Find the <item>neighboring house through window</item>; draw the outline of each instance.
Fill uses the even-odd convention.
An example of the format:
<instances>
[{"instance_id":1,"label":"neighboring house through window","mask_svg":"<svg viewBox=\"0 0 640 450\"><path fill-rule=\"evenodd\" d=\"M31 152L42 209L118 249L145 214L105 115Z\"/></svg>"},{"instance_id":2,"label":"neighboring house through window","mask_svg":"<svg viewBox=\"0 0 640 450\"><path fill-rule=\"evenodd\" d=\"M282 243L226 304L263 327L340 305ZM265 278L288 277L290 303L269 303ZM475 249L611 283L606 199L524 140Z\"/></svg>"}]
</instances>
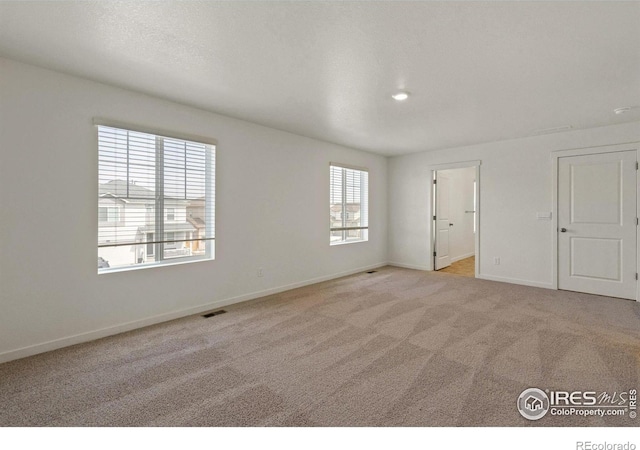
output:
<instances>
[{"instance_id":1,"label":"neighboring house through window","mask_svg":"<svg viewBox=\"0 0 640 450\"><path fill-rule=\"evenodd\" d=\"M120 212L118 207L99 207L99 222L110 222L112 223L120 221Z\"/></svg>"},{"instance_id":2,"label":"neighboring house through window","mask_svg":"<svg viewBox=\"0 0 640 450\"><path fill-rule=\"evenodd\" d=\"M331 163L330 168L330 245L345 243L367 241L368 237L368 170L351 168Z\"/></svg>"},{"instance_id":3,"label":"neighboring house through window","mask_svg":"<svg viewBox=\"0 0 640 450\"><path fill-rule=\"evenodd\" d=\"M166 233L165 244L165 249L172 249L176 248L176 243L175 241L176 237L174 232L168 232L170 233Z\"/></svg>"},{"instance_id":4,"label":"neighboring house through window","mask_svg":"<svg viewBox=\"0 0 640 450\"><path fill-rule=\"evenodd\" d=\"M148 257L152 257L154 254L154 247L155 249L154 240L154 233L147 233L146 240L146 253Z\"/></svg>"},{"instance_id":5,"label":"neighboring house through window","mask_svg":"<svg viewBox=\"0 0 640 450\"><path fill-rule=\"evenodd\" d=\"M108 272L114 269L131 268L139 266L162 265L185 261L207 260L214 258L215 145L167 137L137 131L98 125L99 158L98 237L98 256L107 261L109 267L99 268L98 272Z\"/></svg>"}]
</instances>

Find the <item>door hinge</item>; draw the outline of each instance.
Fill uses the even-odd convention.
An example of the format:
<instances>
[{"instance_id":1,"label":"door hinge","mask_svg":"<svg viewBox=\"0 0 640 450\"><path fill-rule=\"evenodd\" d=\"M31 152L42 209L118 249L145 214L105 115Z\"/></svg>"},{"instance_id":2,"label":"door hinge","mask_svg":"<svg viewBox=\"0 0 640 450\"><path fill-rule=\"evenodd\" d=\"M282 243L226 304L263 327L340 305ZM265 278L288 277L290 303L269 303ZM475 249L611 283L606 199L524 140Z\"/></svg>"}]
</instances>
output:
<instances>
[{"instance_id":1,"label":"door hinge","mask_svg":"<svg viewBox=\"0 0 640 450\"><path fill-rule=\"evenodd\" d=\"M437 184L437 180L434 179L433 182L434 185Z\"/></svg>"},{"instance_id":2,"label":"door hinge","mask_svg":"<svg viewBox=\"0 0 640 450\"><path fill-rule=\"evenodd\" d=\"M434 215L433 218L433 220L436 220L436 215Z\"/></svg>"},{"instance_id":3,"label":"door hinge","mask_svg":"<svg viewBox=\"0 0 640 450\"><path fill-rule=\"evenodd\" d=\"M639 219L637 216L636 221L636 225L640 225Z\"/></svg>"},{"instance_id":4,"label":"door hinge","mask_svg":"<svg viewBox=\"0 0 640 450\"><path fill-rule=\"evenodd\" d=\"M635 279L638 280L638 273L635 274Z\"/></svg>"},{"instance_id":5,"label":"door hinge","mask_svg":"<svg viewBox=\"0 0 640 450\"><path fill-rule=\"evenodd\" d=\"M639 168L639 163L637 160L636 165L636 170L640 169Z\"/></svg>"},{"instance_id":6,"label":"door hinge","mask_svg":"<svg viewBox=\"0 0 640 450\"><path fill-rule=\"evenodd\" d=\"M434 250L433 254L434 258L436 256L436 252Z\"/></svg>"}]
</instances>

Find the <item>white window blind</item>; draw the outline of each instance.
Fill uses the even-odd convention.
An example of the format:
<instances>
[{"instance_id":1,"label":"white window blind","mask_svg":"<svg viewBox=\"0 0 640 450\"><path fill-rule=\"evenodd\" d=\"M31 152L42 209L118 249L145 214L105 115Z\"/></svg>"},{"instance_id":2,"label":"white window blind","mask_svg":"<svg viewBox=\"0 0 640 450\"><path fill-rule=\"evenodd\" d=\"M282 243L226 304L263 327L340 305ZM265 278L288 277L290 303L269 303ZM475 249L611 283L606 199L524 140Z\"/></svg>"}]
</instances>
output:
<instances>
[{"instance_id":1,"label":"white window blind","mask_svg":"<svg viewBox=\"0 0 640 450\"><path fill-rule=\"evenodd\" d=\"M159 265L194 260L214 259L215 219L215 147L211 145L118 128L99 125L98 130L99 181L98 192L98 272L104 272L114 268L130 268L147 265Z\"/></svg>"},{"instance_id":2,"label":"white window blind","mask_svg":"<svg viewBox=\"0 0 640 450\"><path fill-rule=\"evenodd\" d=\"M368 241L368 171L356 169L330 164L330 244L335 244L363 241Z\"/></svg>"}]
</instances>

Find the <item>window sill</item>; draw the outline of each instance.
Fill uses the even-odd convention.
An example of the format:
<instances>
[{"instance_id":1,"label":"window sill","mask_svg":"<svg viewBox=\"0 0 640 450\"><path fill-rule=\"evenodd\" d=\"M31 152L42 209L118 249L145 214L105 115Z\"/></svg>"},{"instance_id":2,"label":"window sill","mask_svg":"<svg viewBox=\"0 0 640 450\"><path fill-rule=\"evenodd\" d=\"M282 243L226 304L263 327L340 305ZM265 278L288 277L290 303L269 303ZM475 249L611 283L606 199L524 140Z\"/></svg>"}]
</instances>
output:
<instances>
[{"instance_id":1,"label":"window sill","mask_svg":"<svg viewBox=\"0 0 640 450\"><path fill-rule=\"evenodd\" d=\"M179 265L189 264L207 261L213 261L216 259L213 257L209 257L204 256L193 259L179 261L165 262L152 263L144 264L137 264L128 266L109 268L98 269L97 273L100 275L123 272L135 271L154 268L163 267L167 267Z\"/></svg>"},{"instance_id":2,"label":"window sill","mask_svg":"<svg viewBox=\"0 0 640 450\"><path fill-rule=\"evenodd\" d=\"M339 246L351 244L364 243L368 242L368 239L363 239L359 240L347 241L331 242L330 245L331 246Z\"/></svg>"}]
</instances>

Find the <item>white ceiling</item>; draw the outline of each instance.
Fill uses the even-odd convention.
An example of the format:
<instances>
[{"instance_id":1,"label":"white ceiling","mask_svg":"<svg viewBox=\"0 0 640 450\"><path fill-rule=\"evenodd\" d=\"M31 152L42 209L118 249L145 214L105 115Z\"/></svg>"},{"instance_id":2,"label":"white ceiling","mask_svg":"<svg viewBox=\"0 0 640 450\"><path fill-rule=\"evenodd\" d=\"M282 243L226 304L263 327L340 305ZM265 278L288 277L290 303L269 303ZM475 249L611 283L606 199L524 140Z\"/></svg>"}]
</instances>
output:
<instances>
[{"instance_id":1,"label":"white ceiling","mask_svg":"<svg viewBox=\"0 0 640 450\"><path fill-rule=\"evenodd\" d=\"M308 2L139 2L0 2L0 55L127 88L284 130L386 155L392 155L528 136L541 129L570 125L576 129L640 120L640 107L624 115L614 115L613 108L640 105L640 2ZM400 104L389 96L400 88L413 93L409 100Z\"/></svg>"}]
</instances>

